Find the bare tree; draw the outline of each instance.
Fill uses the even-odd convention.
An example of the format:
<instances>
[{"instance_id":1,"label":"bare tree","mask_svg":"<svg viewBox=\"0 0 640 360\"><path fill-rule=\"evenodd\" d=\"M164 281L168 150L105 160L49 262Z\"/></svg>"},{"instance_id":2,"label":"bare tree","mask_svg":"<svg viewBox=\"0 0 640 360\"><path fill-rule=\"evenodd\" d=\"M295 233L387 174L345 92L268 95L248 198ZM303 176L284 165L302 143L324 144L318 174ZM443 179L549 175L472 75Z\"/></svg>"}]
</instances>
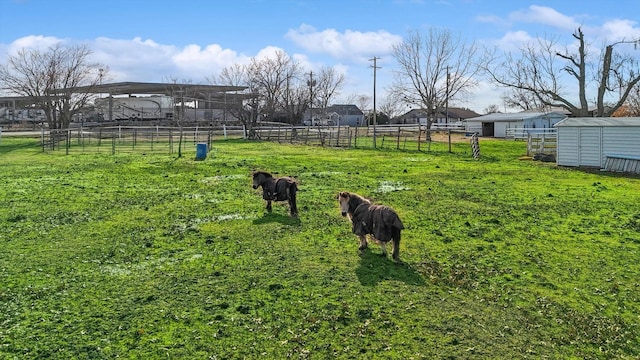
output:
<instances>
[{"instance_id":1,"label":"bare tree","mask_svg":"<svg viewBox=\"0 0 640 360\"><path fill-rule=\"evenodd\" d=\"M501 113L499 106L495 104L492 104L488 106L483 110L484 114Z\"/></svg>"},{"instance_id":2,"label":"bare tree","mask_svg":"<svg viewBox=\"0 0 640 360\"><path fill-rule=\"evenodd\" d=\"M49 128L58 129L68 127L74 115L79 112L95 97L91 90L91 86L97 86L105 75L106 67L98 63L89 62L89 57L92 53L87 45L82 45L66 47L59 43L45 50L31 49L22 49L15 55L9 56L6 64L0 66L0 84L10 92L18 96L30 97L34 105L44 111Z\"/></svg>"},{"instance_id":3,"label":"bare tree","mask_svg":"<svg viewBox=\"0 0 640 360\"><path fill-rule=\"evenodd\" d=\"M284 52L280 50L275 53L276 56L262 59L254 58L252 59L248 70L261 101L261 114L265 120L273 120L277 112L282 109L283 99L287 98L287 90L291 90L291 83L292 79L299 78L303 75L303 71L299 63L291 58Z\"/></svg>"},{"instance_id":4,"label":"bare tree","mask_svg":"<svg viewBox=\"0 0 640 360\"><path fill-rule=\"evenodd\" d=\"M406 39L393 47L392 52L399 65L398 69L394 73L394 80L389 90L395 97L415 107L424 109L428 116L427 127L430 128L436 114L444 109L452 100L461 98L468 94L477 84L475 77L479 73L480 69L476 62L476 57L478 49L475 43L468 43L444 29L431 28L425 33L418 31L412 31Z\"/></svg>"},{"instance_id":5,"label":"bare tree","mask_svg":"<svg viewBox=\"0 0 640 360\"><path fill-rule=\"evenodd\" d=\"M250 74L248 65L240 64L235 64L223 69L217 78L218 82L233 86L245 86L248 88L240 93L236 92L234 95L238 97L247 96L240 106L233 106L225 110L242 123L249 132L249 136L252 137L256 134L253 130L257 122L259 110L258 86ZM215 81L208 80L214 84Z\"/></svg>"},{"instance_id":6,"label":"bare tree","mask_svg":"<svg viewBox=\"0 0 640 360\"><path fill-rule=\"evenodd\" d=\"M589 104L596 106L595 116L611 116L625 101L631 91L640 79L640 71L637 60L632 56L614 52L614 47L624 44L637 43L639 40L623 40L605 46L600 57L590 57L590 46L586 43L583 29L579 28L572 34L577 43L575 51L568 47L559 50L557 38L541 38L522 47L517 57L509 53L501 57L492 56L485 69L494 83L528 95L526 99L532 98L544 106L564 108L574 116L590 116ZM570 99L564 85L567 78L576 82L577 99ZM589 94L593 94L593 100L589 101ZM595 84L595 88L589 88L590 84Z\"/></svg>"},{"instance_id":7,"label":"bare tree","mask_svg":"<svg viewBox=\"0 0 640 360\"><path fill-rule=\"evenodd\" d=\"M343 104L354 104L364 113L366 118L368 112L372 112L372 98L370 95L364 94L351 93L340 100Z\"/></svg>"},{"instance_id":8,"label":"bare tree","mask_svg":"<svg viewBox=\"0 0 640 360\"><path fill-rule=\"evenodd\" d=\"M294 74L290 74L290 76L287 80L286 88L281 98L279 107L281 108L285 115L285 121L292 124L297 124L302 122L303 114L307 110L310 98L309 88L304 77L294 76Z\"/></svg>"},{"instance_id":9,"label":"bare tree","mask_svg":"<svg viewBox=\"0 0 640 360\"><path fill-rule=\"evenodd\" d=\"M628 95L626 103L617 110L612 116L621 117L635 117L640 116L640 86L635 86Z\"/></svg>"},{"instance_id":10,"label":"bare tree","mask_svg":"<svg viewBox=\"0 0 640 360\"><path fill-rule=\"evenodd\" d=\"M511 88L506 93L501 96L502 101L506 107L519 109L523 111L529 110L540 109L544 108L544 106L533 93L516 88Z\"/></svg>"},{"instance_id":11,"label":"bare tree","mask_svg":"<svg viewBox=\"0 0 640 360\"><path fill-rule=\"evenodd\" d=\"M212 78L223 84L249 87L242 94L247 96L243 106L230 109L230 113L238 119L251 131L257 124L257 120L286 122L293 124L300 123L305 112L314 101L311 96L312 90L308 82L307 74L301 65L282 51L277 51L273 56L265 58L254 58L246 65L236 64L224 69L219 76ZM323 68L319 76L314 79L313 92L313 98L319 99L322 104L327 104L338 92L344 80L343 76L336 73L333 69Z\"/></svg>"},{"instance_id":12,"label":"bare tree","mask_svg":"<svg viewBox=\"0 0 640 360\"><path fill-rule=\"evenodd\" d=\"M389 119L391 121L404 113L406 108L406 104L402 101L398 99L392 94L388 94L383 100L377 109L381 113L385 114Z\"/></svg>"},{"instance_id":13,"label":"bare tree","mask_svg":"<svg viewBox=\"0 0 640 360\"><path fill-rule=\"evenodd\" d=\"M314 89L315 106L322 108L325 108L329 106L332 99L339 95L340 90L344 84L345 79L343 74L337 73L334 68L324 67L320 70Z\"/></svg>"},{"instance_id":14,"label":"bare tree","mask_svg":"<svg viewBox=\"0 0 640 360\"><path fill-rule=\"evenodd\" d=\"M291 123L297 123L302 119L302 115L307 108L310 100L309 91L304 78L304 69L284 52L278 50L273 57L263 58L252 58L248 64L235 64L222 70L221 74L217 78L220 83L237 86L246 86L247 90L235 95L246 95L242 106L232 108L228 111L246 126L251 137L259 119L269 121L285 121Z\"/></svg>"}]
</instances>

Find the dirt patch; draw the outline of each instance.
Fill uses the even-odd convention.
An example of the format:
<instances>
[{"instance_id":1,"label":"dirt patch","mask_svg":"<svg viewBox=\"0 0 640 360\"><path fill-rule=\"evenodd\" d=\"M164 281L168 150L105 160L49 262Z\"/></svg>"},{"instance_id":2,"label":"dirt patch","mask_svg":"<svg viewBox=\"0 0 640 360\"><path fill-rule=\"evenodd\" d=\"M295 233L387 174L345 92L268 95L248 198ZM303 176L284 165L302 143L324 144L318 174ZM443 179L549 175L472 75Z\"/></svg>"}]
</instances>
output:
<instances>
[{"instance_id":1,"label":"dirt patch","mask_svg":"<svg viewBox=\"0 0 640 360\"><path fill-rule=\"evenodd\" d=\"M452 133L451 136L451 142L454 143L469 142L471 138L470 136L465 136L464 134L456 133ZM445 133L432 133L431 135L432 141L437 142L445 142L445 143L449 141L449 135Z\"/></svg>"}]
</instances>

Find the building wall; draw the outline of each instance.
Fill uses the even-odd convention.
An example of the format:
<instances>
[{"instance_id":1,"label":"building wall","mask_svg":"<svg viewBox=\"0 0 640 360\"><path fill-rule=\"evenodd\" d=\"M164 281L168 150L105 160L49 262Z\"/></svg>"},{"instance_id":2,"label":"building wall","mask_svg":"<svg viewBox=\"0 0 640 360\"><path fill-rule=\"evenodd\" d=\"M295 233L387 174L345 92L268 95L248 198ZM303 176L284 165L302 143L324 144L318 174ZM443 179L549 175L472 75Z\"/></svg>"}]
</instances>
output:
<instances>
[{"instance_id":1,"label":"building wall","mask_svg":"<svg viewBox=\"0 0 640 360\"><path fill-rule=\"evenodd\" d=\"M601 158L602 150L602 127L583 127L578 129L579 138L578 151L578 166L598 167L602 166Z\"/></svg>"},{"instance_id":2,"label":"building wall","mask_svg":"<svg viewBox=\"0 0 640 360\"><path fill-rule=\"evenodd\" d=\"M640 156L640 127L611 127L613 128L608 128L603 131L603 157L608 154L619 154L635 156Z\"/></svg>"},{"instance_id":3,"label":"building wall","mask_svg":"<svg viewBox=\"0 0 640 360\"><path fill-rule=\"evenodd\" d=\"M516 123L506 122L494 122L494 137L497 138L505 138L506 136L506 130L507 128L516 127Z\"/></svg>"},{"instance_id":4,"label":"building wall","mask_svg":"<svg viewBox=\"0 0 640 360\"><path fill-rule=\"evenodd\" d=\"M606 154L616 154L636 156L640 156L640 127L608 127L558 127L557 158L557 164L563 166L576 166L603 167L606 159Z\"/></svg>"},{"instance_id":5,"label":"building wall","mask_svg":"<svg viewBox=\"0 0 640 360\"><path fill-rule=\"evenodd\" d=\"M578 128L572 127L560 127L556 130L558 131L557 144L557 164L563 166L578 166Z\"/></svg>"}]
</instances>

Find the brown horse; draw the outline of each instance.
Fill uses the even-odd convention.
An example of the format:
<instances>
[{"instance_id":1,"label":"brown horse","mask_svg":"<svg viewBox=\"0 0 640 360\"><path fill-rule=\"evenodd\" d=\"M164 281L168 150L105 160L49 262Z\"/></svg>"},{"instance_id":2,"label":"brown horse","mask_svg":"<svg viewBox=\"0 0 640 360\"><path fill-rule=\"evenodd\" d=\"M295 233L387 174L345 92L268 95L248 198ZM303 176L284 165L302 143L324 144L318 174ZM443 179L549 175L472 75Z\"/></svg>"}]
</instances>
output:
<instances>
[{"instance_id":1,"label":"brown horse","mask_svg":"<svg viewBox=\"0 0 640 360\"><path fill-rule=\"evenodd\" d=\"M262 171L257 171L253 173L253 189L257 189L258 187L262 187L263 193L263 199L267 202L266 209L270 214L272 211L272 201L288 201L290 214L293 218L298 216L296 197L297 189L298 191L297 183L293 178L287 177L274 178L270 173Z\"/></svg>"},{"instance_id":2,"label":"brown horse","mask_svg":"<svg viewBox=\"0 0 640 360\"><path fill-rule=\"evenodd\" d=\"M395 262L399 262L399 250L401 235L401 231L404 227L397 213L392 208L381 205L374 205L368 200L357 194L346 192L340 192L337 196L340 206L342 216L346 216L352 221L352 232L359 236L360 241L359 250L363 250L368 247L366 235L371 235L382 248L383 256L387 257L386 243L392 240L393 246L392 258Z\"/></svg>"}]
</instances>

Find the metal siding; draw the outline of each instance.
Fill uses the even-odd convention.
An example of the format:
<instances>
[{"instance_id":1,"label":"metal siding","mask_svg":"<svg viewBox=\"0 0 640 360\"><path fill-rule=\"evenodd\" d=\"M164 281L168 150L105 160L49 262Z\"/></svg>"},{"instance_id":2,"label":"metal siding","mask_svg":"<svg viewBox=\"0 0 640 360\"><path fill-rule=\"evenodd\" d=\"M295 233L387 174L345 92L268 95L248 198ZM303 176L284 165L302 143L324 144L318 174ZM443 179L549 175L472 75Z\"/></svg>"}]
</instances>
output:
<instances>
[{"instance_id":1,"label":"metal siding","mask_svg":"<svg viewBox=\"0 0 640 360\"><path fill-rule=\"evenodd\" d=\"M579 157L578 166L588 166L601 167L602 152L601 151L601 128L597 127L584 127L579 129Z\"/></svg>"},{"instance_id":2,"label":"metal siding","mask_svg":"<svg viewBox=\"0 0 640 360\"><path fill-rule=\"evenodd\" d=\"M494 137L497 138L502 138L506 137L506 130L509 124L510 123L502 122L495 122L494 125Z\"/></svg>"},{"instance_id":3,"label":"metal siding","mask_svg":"<svg viewBox=\"0 0 640 360\"><path fill-rule=\"evenodd\" d=\"M625 155L640 156L640 127L612 127L608 128L604 128L603 131L602 153L603 159L606 154L620 154Z\"/></svg>"},{"instance_id":4,"label":"metal siding","mask_svg":"<svg viewBox=\"0 0 640 360\"><path fill-rule=\"evenodd\" d=\"M561 166L578 166L578 128L564 127L562 128L558 128L557 141L557 164Z\"/></svg>"}]
</instances>

